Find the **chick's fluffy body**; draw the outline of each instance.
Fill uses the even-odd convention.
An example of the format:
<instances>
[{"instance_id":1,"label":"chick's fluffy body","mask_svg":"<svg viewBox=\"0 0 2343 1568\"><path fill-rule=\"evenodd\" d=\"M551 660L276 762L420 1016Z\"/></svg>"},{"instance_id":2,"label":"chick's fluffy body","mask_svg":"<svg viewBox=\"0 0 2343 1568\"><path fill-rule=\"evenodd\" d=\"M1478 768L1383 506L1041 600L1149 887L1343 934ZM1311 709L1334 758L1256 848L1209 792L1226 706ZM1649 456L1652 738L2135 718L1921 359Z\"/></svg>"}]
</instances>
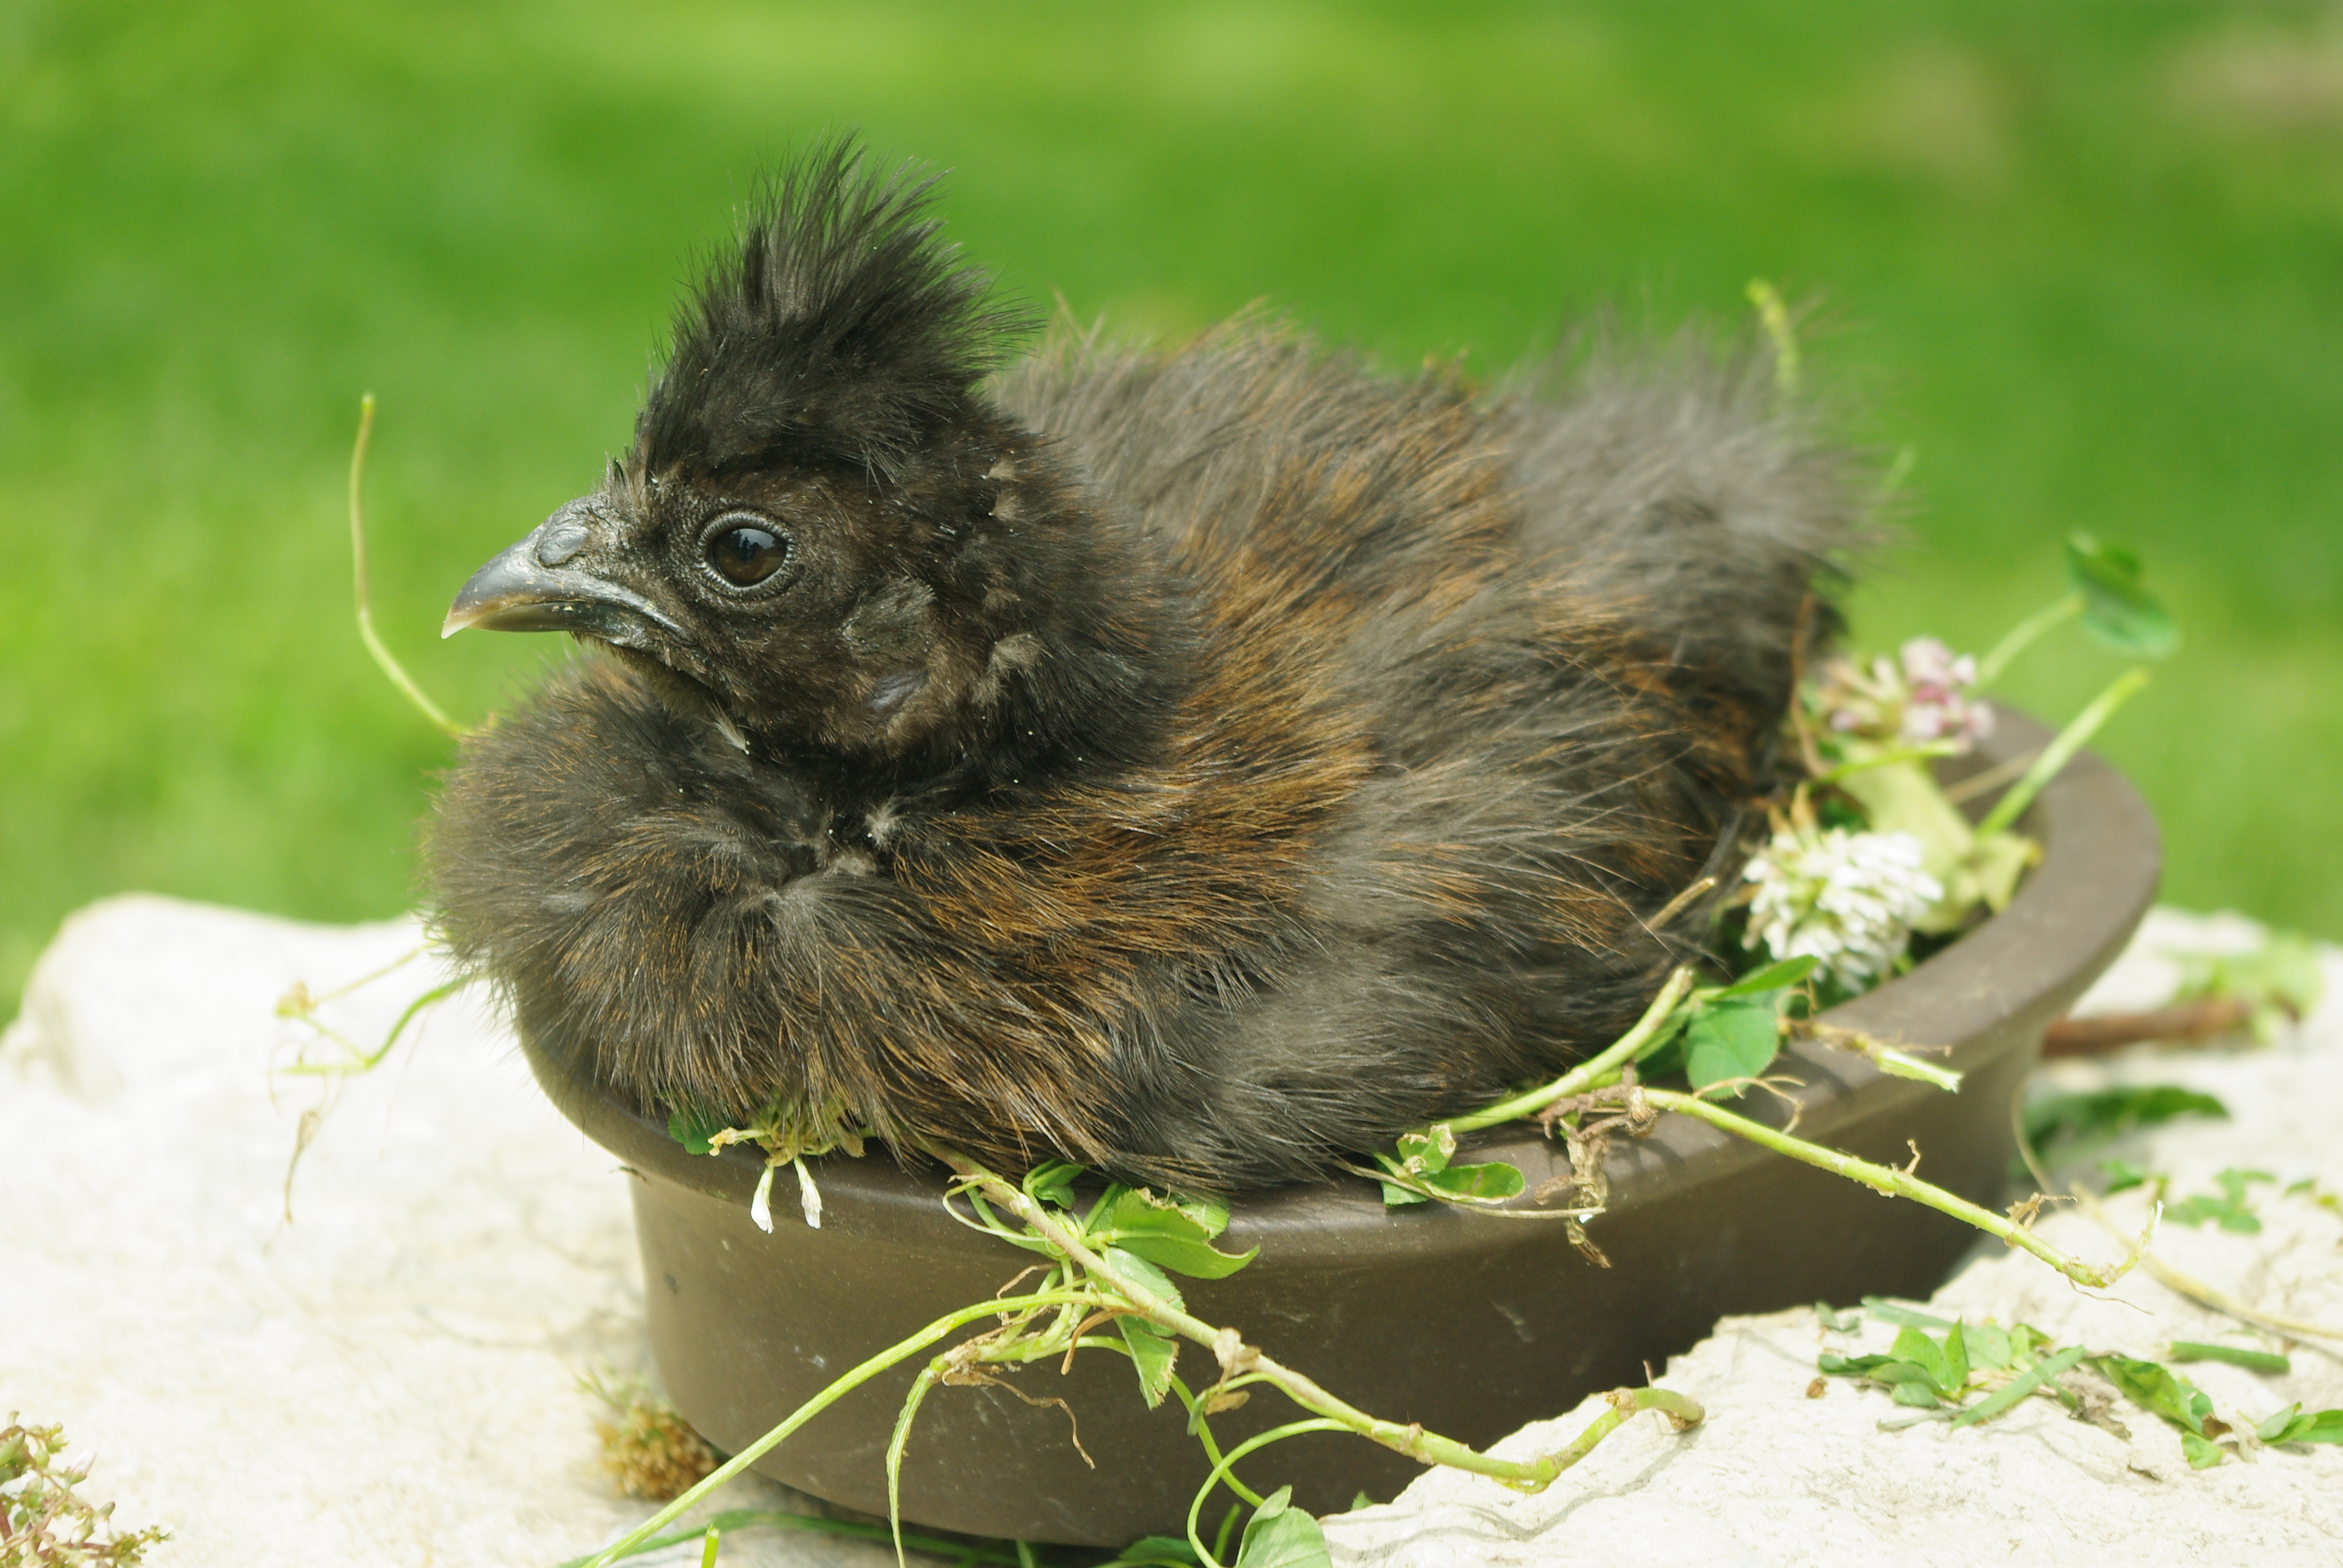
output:
<instances>
[{"instance_id":1,"label":"chick's fluffy body","mask_svg":"<svg viewBox=\"0 0 2343 1568\"><path fill-rule=\"evenodd\" d=\"M429 849L439 921L462 961L496 980L538 1047L644 1103L740 1121L769 1103L836 1105L903 1149L935 1138L1010 1168L1058 1154L1162 1184L1224 1191L1322 1174L1342 1157L1587 1053L1630 1023L1677 954L1648 918L1705 872L1730 872L1791 684L1791 647L1825 558L1852 537L1842 457L1778 418L1755 367L1720 370L1694 354L1539 393L1483 396L1442 369L1392 380L1270 326L1242 321L1169 355L1062 339L977 388L875 461L821 471L868 503L875 568L838 616L840 668L916 667L919 690L867 736L764 724L710 675L682 682L635 648L589 654L468 745L442 799ZM641 436L612 493L693 470Z\"/></svg>"}]
</instances>

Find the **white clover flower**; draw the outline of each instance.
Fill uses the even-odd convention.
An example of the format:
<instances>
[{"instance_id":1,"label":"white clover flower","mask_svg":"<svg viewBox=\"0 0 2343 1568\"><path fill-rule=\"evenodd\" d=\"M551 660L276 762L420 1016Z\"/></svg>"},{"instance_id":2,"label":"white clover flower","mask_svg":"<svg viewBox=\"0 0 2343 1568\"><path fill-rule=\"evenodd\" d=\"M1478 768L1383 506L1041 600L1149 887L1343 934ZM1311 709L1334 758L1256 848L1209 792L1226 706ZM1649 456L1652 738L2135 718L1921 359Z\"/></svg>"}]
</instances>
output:
<instances>
[{"instance_id":1,"label":"white clover flower","mask_svg":"<svg viewBox=\"0 0 2343 1568\"><path fill-rule=\"evenodd\" d=\"M1894 665L1884 658L1875 659L1868 671L1843 656L1829 660L1815 700L1825 723L1832 732L1881 738L1892 732L1904 696L1901 679Z\"/></svg>"},{"instance_id":2,"label":"white clover flower","mask_svg":"<svg viewBox=\"0 0 2343 1568\"><path fill-rule=\"evenodd\" d=\"M1992 729L1992 709L1972 693L1977 676L1974 656L1956 654L1938 638L1922 638L1906 642L1898 658L1874 658L1867 668L1842 657L1830 661L1813 700L1825 728L1836 734L1914 746L1946 740L1960 753Z\"/></svg>"},{"instance_id":3,"label":"white clover flower","mask_svg":"<svg viewBox=\"0 0 2343 1568\"><path fill-rule=\"evenodd\" d=\"M1964 752L1975 739L1991 733L1992 709L1971 693L1978 675L1974 655L1955 656L1946 643L1932 638L1919 638L1905 642L1900 651L1905 696L1899 728L1901 738L1915 744L1942 739L1955 741Z\"/></svg>"},{"instance_id":4,"label":"white clover flower","mask_svg":"<svg viewBox=\"0 0 2343 1568\"><path fill-rule=\"evenodd\" d=\"M1750 930L1775 960L1811 955L1820 960L1818 972L1851 990L1860 990L1885 974L1908 944L1912 924L1944 895L1941 885L1923 869L1923 847L1916 836L1903 832L1855 832L1835 829L1779 831L1750 861L1743 876L1757 886L1750 906Z\"/></svg>"}]
</instances>

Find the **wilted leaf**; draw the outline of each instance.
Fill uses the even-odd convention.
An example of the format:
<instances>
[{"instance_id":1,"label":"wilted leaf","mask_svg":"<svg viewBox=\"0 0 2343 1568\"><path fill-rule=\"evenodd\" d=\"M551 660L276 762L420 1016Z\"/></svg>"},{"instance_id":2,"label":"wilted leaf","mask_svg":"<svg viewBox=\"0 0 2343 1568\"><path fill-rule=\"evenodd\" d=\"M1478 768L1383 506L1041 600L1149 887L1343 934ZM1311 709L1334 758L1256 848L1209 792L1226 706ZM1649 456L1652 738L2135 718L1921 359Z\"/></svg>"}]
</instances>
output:
<instances>
[{"instance_id":1,"label":"wilted leaf","mask_svg":"<svg viewBox=\"0 0 2343 1568\"><path fill-rule=\"evenodd\" d=\"M2193 1435L2203 1436L2205 1422L2213 1412L2209 1398L2160 1363L2117 1354L2106 1354L2096 1358L2089 1363L2134 1402Z\"/></svg>"},{"instance_id":2,"label":"wilted leaf","mask_svg":"<svg viewBox=\"0 0 2343 1568\"><path fill-rule=\"evenodd\" d=\"M1965 1325L1965 1347L1971 1365L1978 1370L2006 1371L2012 1366L2012 1349L2009 1332L1993 1324Z\"/></svg>"},{"instance_id":3,"label":"wilted leaf","mask_svg":"<svg viewBox=\"0 0 2343 1568\"><path fill-rule=\"evenodd\" d=\"M1396 1141L1400 1158L1409 1173L1425 1175L1443 1171L1455 1151L1456 1141L1453 1129L1447 1122L1435 1123L1423 1133L1404 1133Z\"/></svg>"},{"instance_id":4,"label":"wilted leaf","mask_svg":"<svg viewBox=\"0 0 2343 1568\"><path fill-rule=\"evenodd\" d=\"M1148 1322L1127 1315L1116 1319L1117 1326L1130 1352L1149 1409L1159 1406L1169 1391L1175 1368L1178 1342Z\"/></svg>"},{"instance_id":5,"label":"wilted leaf","mask_svg":"<svg viewBox=\"0 0 2343 1568\"><path fill-rule=\"evenodd\" d=\"M2177 648L2178 631L2167 609L2142 586L2140 563L2134 552L2079 531L2071 536L2066 551L2069 581L2084 597L2083 624L2102 641L2121 651L2140 657L2162 658Z\"/></svg>"},{"instance_id":6,"label":"wilted leaf","mask_svg":"<svg viewBox=\"0 0 2343 1568\"><path fill-rule=\"evenodd\" d=\"M2217 1466L2222 1462L2224 1455L2220 1448L2215 1442L2191 1432L2182 1432L2181 1442L2186 1458L2192 1469L2206 1469Z\"/></svg>"},{"instance_id":7,"label":"wilted leaf","mask_svg":"<svg viewBox=\"0 0 2343 1568\"><path fill-rule=\"evenodd\" d=\"M1779 1047L1779 1020L1771 1001L1736 1000L1702 1005L1694 1009L1687 1032L1686 1073L1695 1091L1724 1081L1757 1077L1772 1063Z\"/></svg>"},{"instance_id":8,"label":"wilted leaf","mask_svg":"<svg viewBox=\"0 0 2343 1568\"><path fill-rule=\"evenodd\" d=\"M1290 1505L1292 1487L1287 1486L1269 1495L1246 1524L1234 1568L1331 1568L1331 1558L1322 1531L1312 1515Z\"/></svg>"}]
</instances>

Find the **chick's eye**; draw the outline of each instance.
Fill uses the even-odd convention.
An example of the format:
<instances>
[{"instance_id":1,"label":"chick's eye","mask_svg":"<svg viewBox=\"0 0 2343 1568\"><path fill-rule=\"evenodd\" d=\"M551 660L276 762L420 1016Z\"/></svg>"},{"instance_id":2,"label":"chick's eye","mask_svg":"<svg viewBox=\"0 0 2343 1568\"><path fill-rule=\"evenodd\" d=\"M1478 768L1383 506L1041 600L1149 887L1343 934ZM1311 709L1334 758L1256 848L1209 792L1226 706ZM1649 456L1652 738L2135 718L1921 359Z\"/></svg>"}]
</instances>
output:
<instances>
[{"instance_id":1,"label":"chick's eye","mask_svg":"<svg viewBox=\"0 0 2343 1568\"><path fill-rule=\"evenodd\" d=\"M726 581L744 588L765 581L788 560L790 548L788 539L767 527L743 521L719 529L709 536L706 548L709 563Z\"/></svg>"}]
</instances>

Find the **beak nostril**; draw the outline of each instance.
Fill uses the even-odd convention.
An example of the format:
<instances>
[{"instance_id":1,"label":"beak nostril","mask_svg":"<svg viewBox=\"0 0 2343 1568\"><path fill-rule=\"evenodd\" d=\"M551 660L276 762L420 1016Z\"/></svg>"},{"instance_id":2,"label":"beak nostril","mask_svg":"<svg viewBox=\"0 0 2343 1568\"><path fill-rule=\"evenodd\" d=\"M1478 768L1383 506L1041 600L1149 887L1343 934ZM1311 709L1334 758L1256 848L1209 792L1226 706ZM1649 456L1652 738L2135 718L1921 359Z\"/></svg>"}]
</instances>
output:
<instances>
[{"instance_id":1,"label":"beak nostril","mask_svg":"<svg viewBox=\"0 0 2343 1568\"><path fill-rule=\"evenodd\" d=\"M584 548L589 537L585 521L574 516L563 518L548 525L541 531L534 553L538 564L548 568L561 567L576 557Z\"/></svg>"}]
</instances>

